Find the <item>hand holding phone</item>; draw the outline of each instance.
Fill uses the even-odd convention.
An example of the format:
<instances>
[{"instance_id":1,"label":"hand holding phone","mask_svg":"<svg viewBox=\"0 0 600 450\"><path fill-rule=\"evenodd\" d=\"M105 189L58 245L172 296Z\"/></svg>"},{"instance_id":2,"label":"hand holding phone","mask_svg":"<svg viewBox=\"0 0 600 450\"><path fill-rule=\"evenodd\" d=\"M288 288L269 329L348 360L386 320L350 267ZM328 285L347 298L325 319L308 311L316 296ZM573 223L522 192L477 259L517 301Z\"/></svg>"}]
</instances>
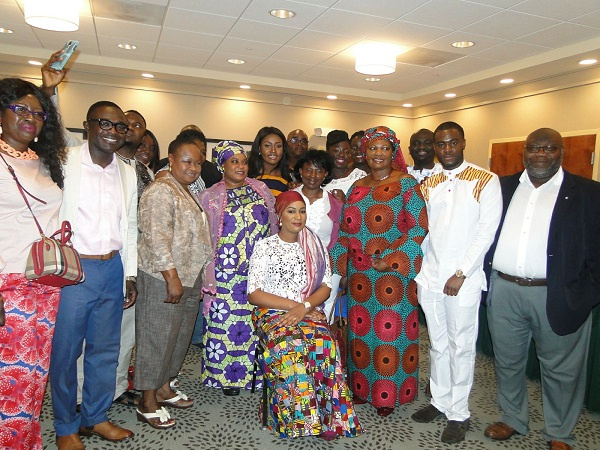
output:
<instances>
[{"instance_id":1,"label":"hand holding phone","mask_svg":"<svg viewBox=\"0 0 600 450\"><path fill-rule=\"evenodd\" d=\"M62 70L68 61L79 44L78 40L70 40L66 42L64 48L63 46L64 53L61 54L62 59L54 62L49 66L56 70Z\"/></svg>"}]
</instances>

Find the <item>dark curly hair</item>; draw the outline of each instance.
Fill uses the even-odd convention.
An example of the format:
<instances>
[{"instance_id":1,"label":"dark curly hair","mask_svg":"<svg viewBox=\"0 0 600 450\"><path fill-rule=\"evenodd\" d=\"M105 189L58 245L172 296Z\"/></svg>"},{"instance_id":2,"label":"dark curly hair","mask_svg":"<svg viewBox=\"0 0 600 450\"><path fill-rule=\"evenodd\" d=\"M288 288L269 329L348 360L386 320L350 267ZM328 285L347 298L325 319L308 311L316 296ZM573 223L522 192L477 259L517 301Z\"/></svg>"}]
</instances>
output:
<instances>
[{"instance_id":1,"label":"dark curly hair","mask_svg":"<svg viewBox=\"0 0 600 450\"><path fill-rule=\"evenodd\" d=\"M267 126L260 129L252 145L248 162L248 176L251 178L256 178L264 174L263 160L261 155L260 146L262 142L268 135L273 134L281 138L283 146L283 155L277 166L275 168L280 170L282 178L288 181L291 181L289 166L287 160L288 149L286 139L284 135L277 127Z\"/></svg>"},{"instance_id":2,"label":"dark curly hair","mask_svg":"<svg viewBox=\"0 0 600 450\"><path fill-rule=\"evenodd\" d=\"M36 152L42 163L47 169L53 181L62 189L64 186L64 175L62 165L66 158L66 143L59 114L54 105L41 89L30 82L17 78L5 78L0 81L0 114L4 112L11 103L28 95L32 95L36 97L40 103L44 112L48 114L38 138L38 142L32 142L28 145L32 150Z\"/></svg>"},{"instance_id":3,"label":"dark curly hair","mask_svg":"<svg viewBox=\"0 0 600 450\"><path fill-rule=\"evenodd\" d=\"M294 166L294 172L296 179L300 180L301 178L299 171L306 164L312 164L318 168L325 170L328 173L321 186L324 186L333 180L333 174L332 172L334 163L333 158L329 153L321 150L309 150L302 154Z\"/></svg>"},{"instance_id":4,"label":"dark curly hair","mask_svg":"<svg viewBox=\"0 0 600 450\"><path fill-rule=\"evenodd\" d=\"M158 172L158 166L160 159L160 150L158 141L153 132L147 129L145 132L143 137L148 136L152 139L155 150L149 164L149 168L154 172Z\"/></svg>"}]
</instances>

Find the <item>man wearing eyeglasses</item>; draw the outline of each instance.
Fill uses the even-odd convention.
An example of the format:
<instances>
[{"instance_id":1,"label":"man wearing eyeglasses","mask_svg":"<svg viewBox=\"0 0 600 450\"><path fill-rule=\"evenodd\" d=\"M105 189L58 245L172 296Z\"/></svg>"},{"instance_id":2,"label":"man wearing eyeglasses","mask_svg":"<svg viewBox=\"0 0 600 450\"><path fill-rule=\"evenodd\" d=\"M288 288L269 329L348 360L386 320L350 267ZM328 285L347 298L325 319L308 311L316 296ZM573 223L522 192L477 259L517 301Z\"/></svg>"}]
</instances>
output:
<instances>
[{"instance_id":1,"label":"man wearing eyeglasses","mask_svg":"<svg viewBox=\"0 0 600 450\"><path fill-rule=\"evenodd\" d=\"M473 382L479 307L482 290L488 289L482 265L485 255L493 241L500 220L502 199L498 177L493 173L465 161L463 153L466 145L463 128L455 122L444 122L435 129L433 143L436 155L443 168L441 172L426 178L420 187L427 204L429 232L423 244L424 257L420 273L416 277L418 298L426 317L430 343L430 375L431 403L412 414L412 419L421 423L433 422L438 416L446 415L447 423L440 440L445 443L461 442L469 428L470 416L468 398Z\"/></svg>"},{"instance_id":2,"label":"man wearing eyeglasses","mask_svg":"<svg viewBox=\"0 0 600 450\"><path fill-rule=\"evenodd\" d=\"M288 161L292 178L294 178L294 168L296 163L300 156L308 150L308 136L304 131L300 129L292 130L288 135L287 139L288 149ZM298 183L301 181L293 179L293 181Z\"/></svg>"},{"instance_id":3,"label":"man wearing eyeglasses","mask_svg":"<svg viewBox=\"0 0 600 450\"><path fill-rule=\"evenodd\" d=\"M529 420L525 372L530 342L533 337L541 368L543 407L545 426L542 433L551 450L569 450L574 441L572 433L582 409L586 386L586 365L591 329L591 309L600 302L600 183L570 174L562 169L561 165L565 151L561 135L556 130L541 128L528 135L523 152L524 172L501 178L504 205L501 226L486 259L487 268L491 268L491 286L487 298L489 326L494 347L499 405L503 413L500 420L487 427L484 434L493 440L505 440L516 434L527 434Z\"/></svg>"},{"instance_id":4,"label":"man wearing eyeglasses","mask_svg":"<svg viewBox=\"0 0 600 450\"><path fill-rule=\"evenodd\" d=\"M69 148L64 168L65 179L59 220L69 220L74 231L72 242L80 254L85 277L85 282L63 288L57 318L50 366L51 390L58 449L76 449L83 448L79 435L97 435L109 441L123 441L133 436L132 432L110 422L106 414L113 400L119 351L123 309L134 304L137 294L134 283L126 278L137 276L137 184L135 170L114 155L123 144L129 127L123 111L114 103L102 100L89 107L84 127L88 133L88 141L77 147ZM77 360L82 353L85 340L84 377L80 412L76 411L77 397Z\"/></svg>"}]
</instances>

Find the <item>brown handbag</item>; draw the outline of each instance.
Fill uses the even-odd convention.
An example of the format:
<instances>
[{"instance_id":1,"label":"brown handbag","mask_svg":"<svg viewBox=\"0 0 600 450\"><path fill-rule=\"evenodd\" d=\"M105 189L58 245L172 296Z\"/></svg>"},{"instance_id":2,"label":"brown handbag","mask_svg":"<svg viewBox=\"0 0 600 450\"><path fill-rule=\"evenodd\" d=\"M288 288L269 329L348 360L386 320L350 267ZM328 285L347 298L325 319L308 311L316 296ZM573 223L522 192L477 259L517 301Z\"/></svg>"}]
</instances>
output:
<instances>
[{"instance_id":1,"label":"brown handbag","mask_svg":"<svg viewBox=\"0 0 600 450\"><path fill-rule=\"evenodd\" d=\"M17 185L18 189L31 213L40 234L41 239L33 243L28 258L25 273L26 278L48 286L61 287L79 283L84 281L85 277L78 252L74 249L70 240L72 233L69 221L63 221L61 228L49 237L45 235L33 212L26 195L42 203L46 202L34 196L25 190L19 181L12 167L7 162L4 157L0 154Z\"/></svg>"}]
</instances>

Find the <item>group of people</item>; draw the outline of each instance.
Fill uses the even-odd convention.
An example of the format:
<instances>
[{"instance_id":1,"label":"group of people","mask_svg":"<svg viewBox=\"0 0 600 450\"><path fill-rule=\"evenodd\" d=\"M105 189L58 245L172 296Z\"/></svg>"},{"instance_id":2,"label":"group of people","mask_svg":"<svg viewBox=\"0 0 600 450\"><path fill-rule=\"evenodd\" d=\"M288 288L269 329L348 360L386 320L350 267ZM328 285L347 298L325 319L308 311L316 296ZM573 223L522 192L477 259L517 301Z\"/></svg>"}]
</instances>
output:
<instances>
[{"instance_id":1,"label":"group of people","mask_svg":"<svg viewBox=\"0 0 600 450\"><path fill-rule=\"evenodd\" d=\"M0 447L42 448L39 415L49 373L58 449L83 449L80 437L95 435L112 442L130 439L134 433L108 420L107 411L114 401L135 407L138 420L160 430L177 425L171 410L191 408L195 402L179 389L178 374L191 341L201 346L201 382L231 397L250 387L256 347L261 346L260 366L266 381L269 427L281 437L317 436L326 440L363 433L354 404L371 404L382 418L417 397L419 362L419 303L425 314L430 341L430 402L411 416L424 424L446 415L441 442L460 443L470 427L469 394L472 387L480 300L485 291L503 417L484 431L489 438L501 441L529 431L525 367L529 342L533 337L541 364L546 438L551 449L568 449L583 402L586 360L591 328L590 311L599 301L600 184L564 172L561 165L565 150L560 133L543 127L528 135L523 151L524 172L504 179L464 160L465 134L460 124L445 121L433 131L422 129L410 136L409 152L415 164L407 168L396 132L382 125L352 134L337 129L327 135L326 151L308 149L308 135L299 128L285 135L275 127L261 127L248 154L236 141L220 141L207 158L207 141L199 127L187 125L168 146L168 158L159 162L159 147L142 114L103 100L90 106L84 122L88 141L78 144L61 125L56 91L65 74L49 66L63 55L57 51L42 69L42 88L16 78L0 80L0 224L0 369L4 394L0 401ZM14 171L46 236L67 219L75 231L72 241L81 258L86 281L59 289L25 278L28 250L40 235L10 170ZM347 301L348 341L338 342L328 325L343 293ZM128 376L134 346L136 350L133 387L130 391ZM342 366L340 346L348 346L347 367Z\"/></svg>"}]
</instances>

